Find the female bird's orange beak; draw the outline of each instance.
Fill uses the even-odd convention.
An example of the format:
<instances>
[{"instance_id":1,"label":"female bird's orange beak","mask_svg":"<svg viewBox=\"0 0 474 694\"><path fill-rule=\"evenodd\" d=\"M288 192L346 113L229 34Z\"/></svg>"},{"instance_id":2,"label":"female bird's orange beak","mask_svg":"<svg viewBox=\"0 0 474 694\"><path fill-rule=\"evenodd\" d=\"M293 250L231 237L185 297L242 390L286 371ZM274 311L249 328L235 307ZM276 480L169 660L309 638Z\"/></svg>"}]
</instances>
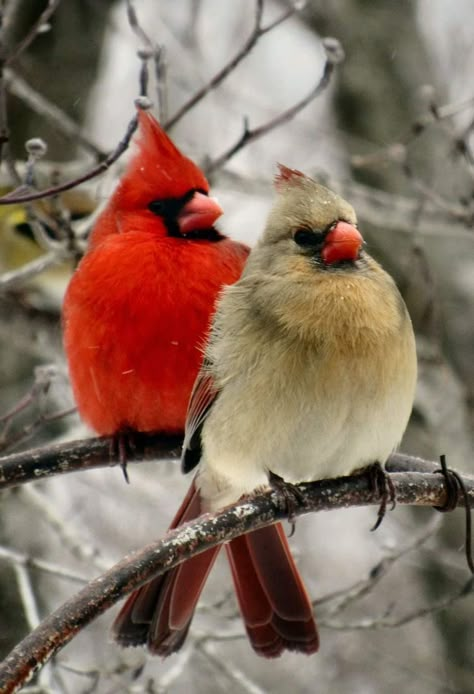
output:
<instances>
[{"instance_id":1,"label":"female bird's orange beak","mask_svg":"<svg viewBox=\"0 0 474 694\"><path fill-rule=\"evenodd\" d=\"M177 217L180 232L183 234L192 230L204 229L212 227L214 223L223 213L222 209L215 199L199 192L195 192L192 198L183 208Z\"/></svg>"},{"instance_id":2,"label":"female bird's orange beak","mask_svg":"<svg viewBox=\"0 0 474 694\"><path fill-rule=\"evenodd\" d=\"M323 260L327 265L346 260L356 260L363 242L363 238L357 229L352 225L346 222L339 221L333 229L327 234L321 254Z\"/></svg>"}]
</instances>

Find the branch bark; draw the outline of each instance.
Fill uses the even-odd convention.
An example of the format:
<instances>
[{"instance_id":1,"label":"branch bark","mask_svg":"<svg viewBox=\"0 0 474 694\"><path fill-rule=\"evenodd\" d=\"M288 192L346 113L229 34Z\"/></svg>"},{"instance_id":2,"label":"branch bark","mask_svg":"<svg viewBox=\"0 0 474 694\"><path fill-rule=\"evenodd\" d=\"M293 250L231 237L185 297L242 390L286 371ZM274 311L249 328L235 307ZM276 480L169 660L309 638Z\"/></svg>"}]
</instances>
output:
<instances>
[{"instance_id":1,"label":"branch bark","mask_svg":"<svg viewBox=\"0 0 474 694\"><path fill-rule=\"evenodd\" d=\"M97 437L42 447L0 457L0 490L57 475L85 470L116 466L120 463L117 452L114 450L113 439L109 437ZM182 437L178 435L172 436L134 433L133 448L129 453L127 459L128 464L160 459L179 459L181 452ZM439 468L439 463L401 453L393 453L385 465L388 472L411 472L430 473Z\"/></svg>"},{"instance_id":2,"label":"branch bark","mask_svg":"<svg viewBox=\"0 0 474 694\"><path fill-rule=\"evenodd\" d=\"M0 691L7 694L17 691L26 682L55 654L67 644L80 631L119 600L155 576L212 547L228 541L240 535L289 517L286 501L276 490L269 490L235 504L217 513L204 515L195 521L168 532L165 537L128 556L102 575L95 579L46 619L20 643L13 650L0 666ZM339 508L378 504L379 500L366 473L348 477L298 485L299 496L295 500L294 515ZM398 503L403 505L442 506L446 499L444 479L439 475L426 473L393 473L391 477ZM474 480L465 479L469 500L474 506Z\"/></svg>"}]
</instances>

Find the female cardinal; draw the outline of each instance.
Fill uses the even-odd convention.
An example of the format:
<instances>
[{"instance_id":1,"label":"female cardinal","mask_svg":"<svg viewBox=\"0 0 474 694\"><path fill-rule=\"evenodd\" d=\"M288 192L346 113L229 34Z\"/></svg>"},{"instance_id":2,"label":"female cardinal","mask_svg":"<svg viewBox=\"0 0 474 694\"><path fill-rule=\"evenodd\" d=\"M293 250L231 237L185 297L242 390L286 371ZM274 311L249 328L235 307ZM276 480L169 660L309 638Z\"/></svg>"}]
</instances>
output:
<instances>
[{"instance_id":1,"label":"female cardinal","mask_svg":"<svg viewBox=\"0 0 474 694\"><path fill-rule=\"evenodd\" d=\"M176 433L183 432L189 396L202 360L201 348L206 336L217 295L223 284L230 284L239 278L249 249L223 236L212 225L223 212L216 201L208 196L209 186L201 170L190 160L182 155L151 115L144 111L138 111L139 132L137 150L107 206L93 229L88 250L71 279L64 301L64 342L75 399L82 418L100 435L114 435L129 431Z\"/></svg>"},{"instance_id":2,"label":"female cardinal","mask_svg":"<svg viewBox=\"0 0 474 694\"><path fill-rule=\"evenodd\" d=\"M376 461L383 464L400 441L410 415L416 379L416 353L411 323L404 303L391 277L364 251L353 208L346 201L299 172L281 166L276 181L278 196L261 239L251 253L241 279L222 293L217 308L203 366L195 384L188 412L182 467L188 472L200 461L197 475L172 527L195 517L199 512L218 509L268 484L271 471L290 483L344 475ZM313 654L319 645L310 602L292 558L281 525L274 525L235 539L226 546L238 598L250 642L257 653L271 658L286 649ZM146 642L152 651L165 656L179 649L185 638L201 591L218 550L213 549L195 557L139 589L129 599L115 623L115 636L120 643L132 645Z\"/></svg>"}]
</instances>

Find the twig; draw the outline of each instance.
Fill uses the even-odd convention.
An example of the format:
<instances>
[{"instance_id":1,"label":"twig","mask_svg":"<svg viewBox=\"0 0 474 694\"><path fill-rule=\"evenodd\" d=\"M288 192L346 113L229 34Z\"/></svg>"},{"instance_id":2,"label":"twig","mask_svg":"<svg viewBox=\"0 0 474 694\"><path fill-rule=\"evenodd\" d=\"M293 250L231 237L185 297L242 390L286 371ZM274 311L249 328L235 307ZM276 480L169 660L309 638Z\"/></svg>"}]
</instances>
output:
<instances>
[{"instance_id":1,"label":"twig","mask_svg":"<svg viewBox=\"0 0 474 694\"><path fill-rule=\"evenodd\" d=\"M153 58L154 64L158 99L159 119L162 124L167 120L167 71L166 52L165 47L157 44L151 39L140 23L134 6L132 0L126 0L127 8L127 19L132 29L144 46L138 53L139 57L142 61L142 67L140 75L140 95L144 96L148 96L148 73L147 64L149 59Z\"/></svg>"},{"instance_id":2,"label":"twig","mask_svg":"<svg viewBox=\"0 0 474 694\"><path fill-rule=\"evenodd\" d=\"M66 580L82 584L86 583L89 579L72 572L68 569L54 563L32 557L15 549L10 548L0 545L0 558L8 561L15 565L33 569L52 576Z\"/></svg>"},{"instance_id":3,"label":"twig","mask_svg":"<svg viewBox=\"0 0 474 694\"><path fill-rule=\"evenodd\" d=\"M398 550L386 555L371 569L367 578L362 580L358 581L349 587L327 595L313 601L313 605L317 606L329 603L327 610L328 615L333 615L341 612L353 603L370 593L377 584L384 578L397 562L407 554L420 547L430 539L438 529L441 523L441 517L435 515L432 522L413 540Z\"/></svg>"},{"instance_id":4,"label":"twig","mask_svg":"<svg viewBox=\"0 0 474 694\"><path fill-rule=\"evenodd\" d=\"M96 158L100 160L106 157L106 153L84 135L80 127L61 109L37 91L12 69L9 68L4 71L5 85L8 92L22 100L29 108L39 115L46 119L60 132L71 139Z\"/></svg>"},{"instance_id":5,"label":"twig","mask_svg":"<svg viewBox=\"0 0 474 694\"><path fill-rule=\"evenodd\" d=\"M261 37L275 28L298 11L298 8L294 5L287 10L277 19L267 26L262 26L262 21L264 6L264 0L256 0L254 26L250 35L241 48L233 58L217 72L211 80L194 94L164 125L165 129L170 129L187 113L192 109L205 97L225 80L235 69L238 65L251 51Z\"/></svg>"},{"instance_id":6,"label":"twig","mask_svg":"<svg viewBox=\"0 0 474 694\"><path fill-rule=\"evenodd\" d=\"M25 52L38 35L43 32L43 27L46 26L50 18L56 10L62 0L48 0L48 4L25 36L9 54L4 61L4 66L9 66L17 60L23 52Z\"/></svg>"},{"instance_id":7,"label":"twig","mask_svg":"<svg viewBox=\"0 0 474 694\"><path fill-rule=\"evenodd\" d=\"M385 615L363 620L356 622L341 622L323 619L319 619L319 625L330 629L347 631L352 630L363 630L394 629L428 615L432 615L444 610L460 600L472 594L474 590L474 579L470 578L467 582L452 594L447 597L422 608L409 612L402 616L395 618L390 618Z\"/></svg>"},{"instance_id":8,"label":"twig","mask_svg":"<svg viewBox=\"0 0 474 694\"><path fill-rule=\"evenodd\" d=\"M0 293L12 290L22 285L39 274L50 268L60 264L73 255L65 250L57 250L48 252L23 265L18 269L7 272L0 275Z\"/></svg>"},{"instance_id":9,"label":"twig","mask_svg":"<svg viewBox=\"0 0 474 694\"><path fill-rule=\"evenodd\" d=\"M85 542L83 537L79 536L76 529L70 529L69 525L61 515L54 507L50 498L47 497L37 488L30 486L22 488L22 492L27 498L28 504L36 509L42 516L55 533L60 539L63 546L67 548L73 556L81 560L86 560L88 564L92 564L97 570L101 571L105 569L106 563L100 556L99 550Z\"/></svg>"},{"instance_id":10,"label":"twig","mask_svg":"<svg viewBox=\"0 0 474 694\"><path fill-rule=\"evenodd\" d=\"M249 128L248 118L244 118L244 126L243 133L234 145L221 155L215 159L207 163L204 168L206 175L210 175L225 164L239 151L252 142L261 137L266 135L271 131L283 124L288 122L326 89L337 64L343 59L343 53L338 43L340 53L336 51L332 54L327 50L327 56L323 70L322 76L313 89L303 98L295 104L260 126L252 129ZM329 39L331 42L331 50L335 47L336 43L334 39Z\"/></svg>"},{"instance_id":11,"label":"twig","mask_svg":"<svg viewBox=\"0 0 474 694\"><path fill-rule=\"evenodd\" d=\"M239 668L230 662L216 654L214 644L211 639L204 639L196 643L196 648L211 664L216 671L220 672L236 687L237 691L248 694L266 694L266 691L250 680L250 678Z\"/></svg>"},{"instance_id":12,"label":"twig","mask_svg":"<svg viewBox=\"0 0 474 694\"><path fill-rule=\"evenodd\" d=\"M98 176L105 171L114 163L115 163L128 147L131 139L139 123L135 115L127 127L125 135L116 148L105 160L84 174L72 180L44 190L36 192L32 192L27 188L21 187L0 198L0 205L7 205L26 202L51 197L75 187Z\"/></svg>"},{"instance_id":13,"label":"twig","mask_svg":"<svg viewBox=\"0 0 474 694\"><path fill-rule=\"evenodd\" d=\"M4 694L14 692L88 624L137 587L195 555L245 533L287 518L288 514L287 504L277 492L270 490L226 508L218 513L202 515L199 519L168 532L164 538L134 553L94 580L45 620L16 647L0 666L0 690ZM297 508L292 509L295 516L312 511L380 503L372 488L367 475L360 475L299 485ZM402 473L392 475L398 504L442 505L445 495L444 482L439 475ZM474 503L474 483L469 490ZM467 586L461 590L467 594Z\"/></svg>"},{"instance_id":14,"label":"twig","mask_svg":"<svg viewBox=\"0 0 474 694\"><path fill-rule=\"evenodd\" d=\"M0 425L4 425L0 433L0 451L10 449L15 445L29 437L45 423L57 420L75 412L76 408L50 412L46 411L48 394L53 383L58 380L59 372L54 364L42 365L35 368L35 379L31 388L17 403L14 407L0 418ZM25 425L13 435L8 434L16 417L33 406L37 407L39 414L34 420Z\"/></svg>"}]
</instances>

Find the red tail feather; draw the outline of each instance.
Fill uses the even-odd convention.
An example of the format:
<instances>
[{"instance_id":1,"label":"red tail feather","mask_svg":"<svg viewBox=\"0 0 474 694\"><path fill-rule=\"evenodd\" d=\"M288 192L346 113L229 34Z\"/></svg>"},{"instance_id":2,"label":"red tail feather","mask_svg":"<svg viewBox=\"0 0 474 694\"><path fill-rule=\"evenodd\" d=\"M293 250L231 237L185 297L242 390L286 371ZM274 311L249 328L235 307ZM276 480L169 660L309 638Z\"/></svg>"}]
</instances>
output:
<instances>
[{"instance_id":1,"label":"red tail feather","mask_svg":"<svg viewBox=\"0 0 474 694\"><path fill-rule=\"evenodd\" d=\"M310 654L318 650L319 642L310 602L301 578L294 563L282 526L278 524L261 529L231 541L226 547L240 607L252 647L260 655L277 658L285 649ZM193 558L150 582L133 593L125 603L114 624L113 631L115 639L122 645L133 646L147 644L151 652L167 656L179 650L185 640L200 594L220 548L216 547ZM172 524L172 529L198 516L201 512L199 495L193 483Z\"/></svg>"},{"instance_id":2,"label":"red tail feather","mask_svg":"<svg viewBox=\"0 0 474 694\"><path fill-rule=\"evenodd\" d=\"M318 651L319 641L310 601L301 578L294 562L281 523L261 529L240 537L230 543L227 547L228 554L241 611L252 646L256 652L267 657L277 657L286 649L310 654Z\"/></svg>"}]
</instances>

